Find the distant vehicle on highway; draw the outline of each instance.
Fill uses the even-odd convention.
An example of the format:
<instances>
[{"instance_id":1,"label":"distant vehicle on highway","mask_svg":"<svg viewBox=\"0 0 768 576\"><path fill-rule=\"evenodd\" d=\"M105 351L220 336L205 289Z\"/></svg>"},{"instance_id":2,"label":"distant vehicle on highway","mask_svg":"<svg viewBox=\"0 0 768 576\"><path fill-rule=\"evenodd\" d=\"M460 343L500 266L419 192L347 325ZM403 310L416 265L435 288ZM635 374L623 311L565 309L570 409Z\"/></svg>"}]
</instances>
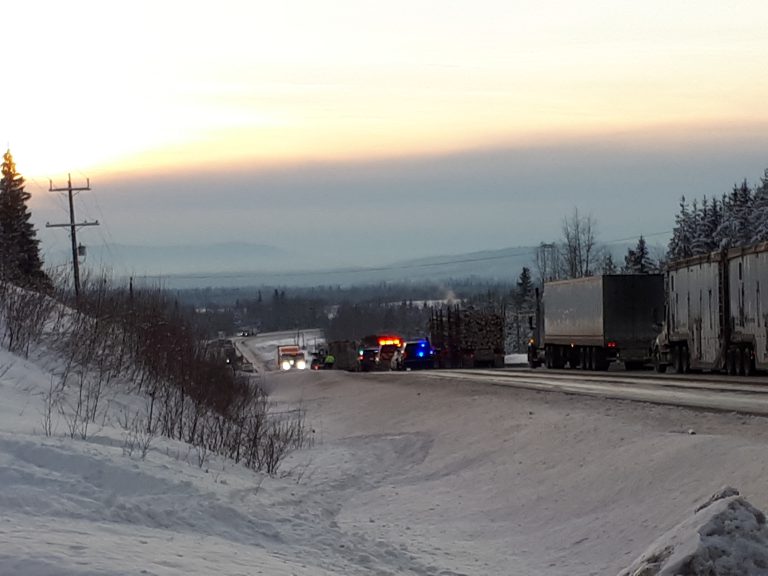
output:
<instances>
[{"instance_id":1,"label":"distant vehicle on highway","mask_svg":"<svg viewBox=\"0 0 768 576\"><path fill-rule=\"evenodd\" d=\"M399 369L405 370L426 369L431 369L435 368L436 358L436 352L428 340L420 340L416 341L409 341L404 344L399 362Z\"/></svg>"},{"instance_id":2,"label":"distant vehicle on highway","mask_svg":"<svg viewBox=\"0 0 768 576\"><path fill-rule=\"evenodd\" d=\"M293 369L303 370L307 368L307 365L304 353L298 345L285 345L277 347L277 367L281 370L287 371Z\"/></svg>"},{"instance_id":3,"label":"distant vehicle on highway","mask_svg":"<svg viewBox=\"0 0 768 576\"><path fill-rule=\"evenodd\" d=\"M398 369L401 357L401 350L399 345L395 344L386 344L380 347L379 354L378 369L383 370L394 370Z\"/></svg>"},{"instance_id":4,"label":"distant vehicle on highway","mask_svg":"<svg viewBox=\"0 0 768 576\"><path fill-rule=\"evenodd\" d=\"M379 365L379 347L370 347L368 348L363 348L359 350L358 357L359 371L364 372L377 370Z\"/></svg>"}]
</instances>

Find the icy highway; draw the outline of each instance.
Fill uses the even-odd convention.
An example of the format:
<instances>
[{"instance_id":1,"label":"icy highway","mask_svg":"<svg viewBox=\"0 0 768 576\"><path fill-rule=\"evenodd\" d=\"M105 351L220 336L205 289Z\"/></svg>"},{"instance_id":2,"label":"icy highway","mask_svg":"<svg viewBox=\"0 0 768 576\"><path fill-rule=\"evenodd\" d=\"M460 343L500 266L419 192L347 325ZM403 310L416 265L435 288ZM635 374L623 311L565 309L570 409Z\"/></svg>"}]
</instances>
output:
<instances>
[{"instance_id":1,"label":"icy highway","mask_svg":"<svg viewBox=\"0 0 768 576\"><path fill-rule=\"evenodd\" d=\"M741 413L768 415L768 377L736 378L713 374L663 375L647 372L630 372L588 373L564 370L505 369L501 370L440 370L427 373L429 378L450 379L488 383L494 385L636 401Z\"/></svg>"}]
</instances>

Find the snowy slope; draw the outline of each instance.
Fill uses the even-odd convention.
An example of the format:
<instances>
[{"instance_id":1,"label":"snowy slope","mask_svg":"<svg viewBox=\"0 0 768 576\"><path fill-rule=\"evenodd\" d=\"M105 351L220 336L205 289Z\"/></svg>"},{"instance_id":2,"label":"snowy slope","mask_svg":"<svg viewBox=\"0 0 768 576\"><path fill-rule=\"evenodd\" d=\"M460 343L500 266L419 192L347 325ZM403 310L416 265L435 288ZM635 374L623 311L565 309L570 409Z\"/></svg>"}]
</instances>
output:
<instances>
[{"instance_id":1,"label":"snowy slope","mask_svg":"<svg viewBox=\"0 0 768 576\"><path fill-rule=\"evenodd\" d=\"M277 478L269 478L194 450L183 444L155 438L145 458L125 451L125 431L107 412L86 440L71 440L60 421L53 437L42 435L43 394L48 390L52 360L41 353L33 362L0 352L0 574L61 575L130 574L183 575L289 574L306 575L559 575L618 574L666 532L692 516L698 506L723 485L737 485L752 503L764 509L768 501L765 479L768 460L768 432L764 419L516 390L422 378L418 373L350 374L336 372L266 373L274 401L305 408L316 439L313 447L290 455ZM109 404L114 408L133 401L112 393Z\"/></svg>"}]
</instances>

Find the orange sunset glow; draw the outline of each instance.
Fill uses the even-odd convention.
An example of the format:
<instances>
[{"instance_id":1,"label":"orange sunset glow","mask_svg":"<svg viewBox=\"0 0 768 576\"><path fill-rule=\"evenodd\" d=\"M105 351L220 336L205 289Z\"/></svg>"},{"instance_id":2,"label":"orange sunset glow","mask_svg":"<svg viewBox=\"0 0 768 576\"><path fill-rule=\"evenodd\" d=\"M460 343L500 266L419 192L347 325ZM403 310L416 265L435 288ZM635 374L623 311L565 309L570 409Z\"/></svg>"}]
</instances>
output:
<instances>
[{"instance_id":1,"label":"orange sunset glow","mask_svg":"<svg viewBox=\"0 0 768 576\"><path fill-rule=\"evenodd\" d=\"M768 7L764 2L707 3L658 1L622 6L612 2L445 2L218 2L215 11L202 2L137 2L122 6L81 0L67 3L19 2L10 11L21 26L11 27L7 45L16 46L11 60L18 90L5 91L3 101L13 114L4 121L3 134L29 176L44 177L75 169L100 172L123 171L150 165L182 169L209 160L260 165L298 161L397 156L418 154L658 126L702 126L767 121L768 79L761 72L768 50L768 37L763 33Z\"/></svg>"}]
</instances>

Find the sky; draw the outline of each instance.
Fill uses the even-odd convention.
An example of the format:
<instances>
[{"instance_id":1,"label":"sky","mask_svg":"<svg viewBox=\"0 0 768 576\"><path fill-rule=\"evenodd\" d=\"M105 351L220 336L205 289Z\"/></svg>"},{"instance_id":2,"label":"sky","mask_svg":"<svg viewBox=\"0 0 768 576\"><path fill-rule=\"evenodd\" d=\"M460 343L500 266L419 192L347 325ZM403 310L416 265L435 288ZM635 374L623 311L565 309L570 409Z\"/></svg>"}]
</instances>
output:
<instances>
[{"instance_id":1,"label":"sky","mask_svg":"<svg viewBox=\"0 0 768 576\"><path fill-rule=\"evenodd\" d=\"M681 196L720 195L743 178L756 183L768 164L768 77L764 72L768 57L768 4L761 1L483 1L388 1L356 0L264 2L224 0L214 3L166 0L120 2L27 0L4 10L7 77L13 85L0 98L7 113L0 128L32 195L31 208L46 250L66 249L66 233L44 225L67 220L65 203L47 188L65 185L68 172L77 187L89 178L93 190L78 195L78 219L99 220L102 226L81 231L83 244L182 245L246 240L294 251L342 255L354 264L540 243L559 238L562 219L575 208L596 218L600 240L608 241L645 234L664 242Z\"/></svg>"}]
</instances>

